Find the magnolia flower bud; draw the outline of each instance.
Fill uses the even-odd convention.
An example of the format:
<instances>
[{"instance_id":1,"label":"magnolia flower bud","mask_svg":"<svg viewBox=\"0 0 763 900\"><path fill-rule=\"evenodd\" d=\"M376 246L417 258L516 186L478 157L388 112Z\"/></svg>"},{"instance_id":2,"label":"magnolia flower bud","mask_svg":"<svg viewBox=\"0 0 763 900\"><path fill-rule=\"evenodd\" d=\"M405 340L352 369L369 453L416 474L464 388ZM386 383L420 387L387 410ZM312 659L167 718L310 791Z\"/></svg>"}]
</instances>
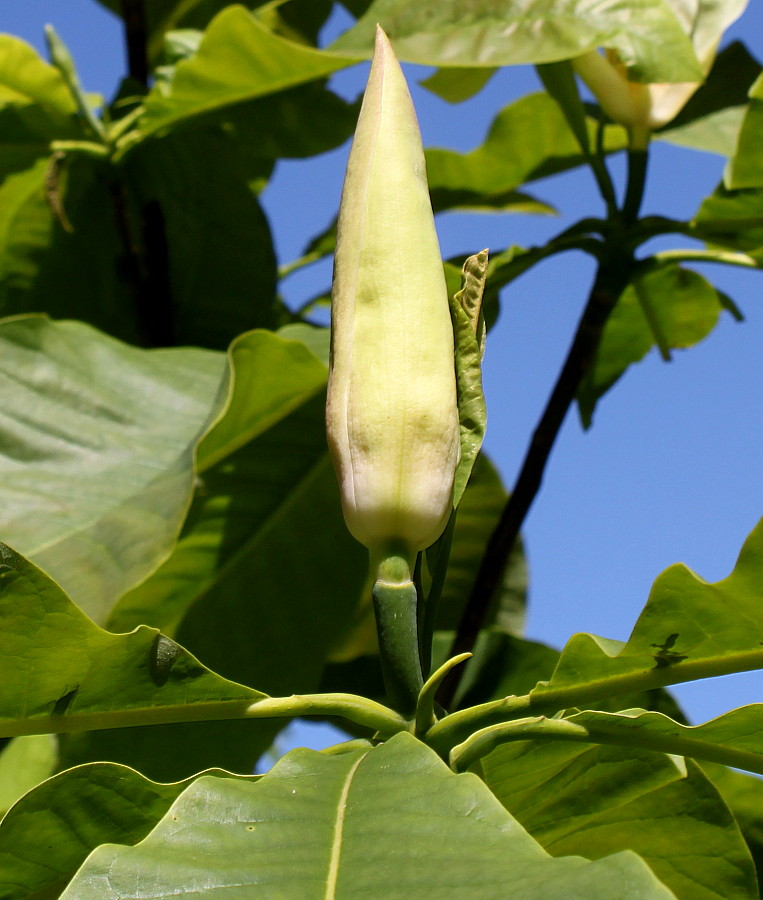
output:
<instances>
[{"instance_id":1,"label":"magnolia flower bud","mask_svg":"<svg viewBox=\"0 0 763 900\"><path fill-rule=\"evenodd\" d=\"M405 79L386 35L377 27L375 53L348 163L339 214L332 300L332 340L327 409L328 441L340 484L344 514L349 530L378 560L395 552L411 563L416 553L432 544L443 531L451 511L454 473L459 459L459 428L454 362L454 341L442 264L426 180L424 156L417 120Z\"/></svg>"}]
</instances>

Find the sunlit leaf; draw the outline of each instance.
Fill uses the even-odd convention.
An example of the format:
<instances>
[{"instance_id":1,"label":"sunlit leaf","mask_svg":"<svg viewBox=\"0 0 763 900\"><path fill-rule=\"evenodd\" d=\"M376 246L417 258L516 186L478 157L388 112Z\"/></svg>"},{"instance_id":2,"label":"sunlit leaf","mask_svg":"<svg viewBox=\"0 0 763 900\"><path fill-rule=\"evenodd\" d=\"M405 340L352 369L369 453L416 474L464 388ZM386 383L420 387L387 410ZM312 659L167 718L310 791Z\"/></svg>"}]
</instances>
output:
<instances>
[{"instance_id":1,"label":"sunlit leaf","mask_svg":"<svg viewBox=\"0 0 763 900\"><path fill-rule=\"evenodd\" d=\"M706 81L665 129L656 133L656 138L680 145L730 156L734 151L746 105L748 89L760 72L760 64L741 42L733 42L718 55Z\"/></svg>"},{"instance_id":2,"label":"sunlit leaf","mask_svg":"<svg viewBox=\"0 0 763 900\"><path fill-rule=\"evenodd\" d=\"M229 6L217 15L205 33L198 53L189 59L178 63L170 86L157 85L149 95L140 124L141 135L145 136L183 120L227 106L270 94L324 77L351 64L352 60L285 39L268 29L263 23L240 6Z\"/></svg>"},{"instance_id":3,"label":"sunlit leaf","mask_svg":"<svg viewBox=\"0 0 763 900\"><path fill-rule=\"evenodd\" d=\"M450 150L431 148L426 151L428 180L435 210L448 208L450 195L468 192L476 206L481 198L486 206L492 197L499 197L528 182L581 165L584 160L579 146L558 105L545 93L528 95L504 108L496 117L483 144L465 154ZM610 152L626 146L626 132L618 126L609 126L605 132L605 148ZM595 124L589 121L589 128L593 140ZM460 199L455 205L464 205L464 200Z\"/></svg>"},{"instance_id":4,"label":"sunlit leaf","mask_svg":"<svg viewBox=\"0 0 763 900\"><path fill-rule=\"evenodd\" d=\"M224 413L198 449L198 477L195 496L176 548L152 576L122 598L107 624L114 630L127 630L143 622L160 628L227 677L279 695L315 691L331 649L349 629L367 572L367 553L349 536L342 516L335 477L328 458L324 419L326 367L305 345L264 331L243 335L231 348L232 378ZM215 764L247 772L284 722L174 725L140 730L128 744L112 733L101 733L82 740L67 738L65 753L67 764L107 757L131 764L152 777L172 779Z\"/></svg>"},{"instance_id":5,"label":"sunlit leaf","mask_svg":"<svg viewBox=\"0 0 763 900\"><path fill-rule=\"evenodd\" d=\"M735 821L711 784L695 763L640 749L579 744L524 742L503 745L483 760L482 767L486 783L506 807L552 855L578 854L594 860L627 848L638 853L676 896L706 900L747 900L757 894L754 868ZM538 801L542 798L553 798L553 803Z\"/></svg>"},{"instance_id":6,"label":"sunlit leaf","mask_svg":"<svg viewBox=\"0 0 763 900\"><path fill-rule=\"evenodd\" d=\"M167 811L173 801L188 786L188 782L161 784L150 781L131 769L110 763L96 763L65 771L49 779L25 796L0 823L0 895L6 900L25 900L30 897L57 897L91 851L103 843L133 844L144 838Z\"/></svg>"},{"instance_id":7,"label":"sunlit leaf","mask_svg":"<svg viewBox=\"0 0 763 900\"><path fill-rule=\"evenodd\" d=\"M763 264L763 189L728 191L722 185L715 192L704 200L692 224L696 235L710 244L746 252L750 254L759 264Z\"/></svg>"},{"instance_id":8,"label":"sunlit leaf","mask_svg":"<svg viewBox=\"0 0 763 900\"><path fill-rule=\"evenodd\" d=\"M8 320L0 325L0 393L3 410L3 430L0 442L0 510L1 536L46 569L94 619L104 622L118 596L148 575L165 557L176 540L192 491L194 445L216 409L216 400L225 365L224 355L190 348L146 352L114 340L79 322L52 322L39 316Z\"/></svg>"},{"instance_id":9,"label":"sunlit leaf","mask_svg":"<svg viewBox=\"0 0 763 900\"><path fill-rule=\"evenodd\" d=\"M763 779L735 771L726 767L715 764L703 762L702 767L719 790L725 801L731 810L745 838L756 865L759 883L763 875L763 798Z\"/></svg>"},{"instance_id":10,"label":"sunlit leaf","mask_svg":"<svg viewBox=\"0 0 763 900\"><path fill-rule=\"evenodd\" d=\"M86 617L53 580L5 545L0 545L0 620L4 637L4 652L0 660L0 673L5 688L0 699L0 736L79 729L177 719L182 722L193 716L193 707L203 719L210 703L225 703L231 717L241 716L246 708L266 695L233 683L209 671L179 645L150 628L142 626L129 634L109 634Z\"/></svg>"},{"instance_id":11,"label":"sunlit leaf","mask_svg":"<svg viewBox=\"0 0 763 900\"><path fill-rule=\"evenodd\" d=\"M106 900L139 890L144 898L168 898L182 892L211 897L234 889L239 898L259 896L264 892L284 896L349 898L363 896L421 898L443 897L493 900L509 883L515 897L563 894L591 898L667 898L673 896L635 855L626 853L590 864L578 858L550 859L510 816L475 775L454 776L436 756L408 734L401 734L379 747L323 754L302 750L293 751L256 783L204 777L185 790L153 832L137 847L102 846L92 854L61 897ZM198 854L201 841L206 851L201 865Z\"/></svg>"},{"instance_id":12,"label":"sunlit leaf","mask_svg":"<svg viewBox=\"0 0 763 900\"><path fill-rule=\"evenodd\" d=\"M450 103L460 103L476 95L487 83L495 73L495 69L479 67L471 69L463 68L453 69L445 68L439 69L434 73L420 82L423 87Z\"/></svg>"},{"instance_id":13,"label":"sunlit leaf","mask_svg":"<svg viewBox=\"0 0 763 900\"><path fill-rule=\"evenodd\" d=\"M520 0L509 5L499 0L486 0L476 8L467 0L425 0L412 4L406 0L376 0L353 28L332 45L332 50L370 55L375 24L380 23L393 41L396 53L402 60L427 65L467 66L496 66L548 62L572 58L600 46L617 49L623 61L640 81L700 81L702 74L689 39L669 5L661 0L642 0L602 4L593 0Z\"/></svg>"}]
</instances>

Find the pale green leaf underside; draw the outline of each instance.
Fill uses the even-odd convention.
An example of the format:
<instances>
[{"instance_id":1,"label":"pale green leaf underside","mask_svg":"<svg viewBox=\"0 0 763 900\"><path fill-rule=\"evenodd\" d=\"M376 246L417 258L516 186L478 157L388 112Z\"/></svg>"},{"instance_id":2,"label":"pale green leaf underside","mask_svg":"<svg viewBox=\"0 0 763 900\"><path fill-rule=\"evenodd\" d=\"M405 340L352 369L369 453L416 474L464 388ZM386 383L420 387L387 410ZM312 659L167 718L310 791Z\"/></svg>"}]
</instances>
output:
<instances>
[{"instance_id":1,"label":"pale green leaf underside","mask_svg":"<svg viewBox=\"0 0 763 900\"><path fill-rule=\"evenodd\" d=\"M190 498L194 446L215 408L225 365L224 354L189 348L146 351L123 344L82 323L53 321L32 316L8 320L0 325L0 395L4 416L0 450L0 536L55 577L92 618L104 622L115 599L154 569L173 546Z\"/></svg>"},{"instance_id":2,"label":"pale green leaf underside","mask_svg":"<svg viewBox=\"0 0 763 900\"><path fill-rule=\"evenodd\" d=\"M63 78L57 69L42 60L33 48L20 39L3 33L0 37L0 105L10 104L19 105L37 104L44 108L46 112L62 118L76 113L76 104Z\"/></svg>"},{"instance_id":3,"label":"pale green leaf underside","mask_svg":"<svg viewBox=\"0 0 763 900\"><path fill-rule=\"evenodd\" d=\"M431 148L426 151L428 180L435 210L447 208L449 197L470 191L475 206L481 198L486 205L490 198L504 195L526 183L581 165L584 160L578 144L557 103L545 93L529 94L507 106L496 115L484 143L465 154L445 149ZM624 130L618 126L607 126L604 136L604 147L609 152L621 149L626 145L627 138ZM591 142L595 139L595 123L587 121Z\"/></svg>"},{"instance_id":4,"label":"pale green leaf underside","mask_svg":"<svg viewBox=\"0 0 763 900\"><path fill-rule=\"evenodd\" d=\"M702 79L702 72L691 44L669 4L661 0L552 0L517 0L510 4L500 0L426 0L413 4L406 0L376 0L353 28L332 44L332 50L368 54L372 44L373 28L379 22L392 39L397 54L402 60L427 65L445 66L488 67L518 64L535 64L573 58L597 47L616 48L637 81L697 81Z\"/></svg>"},{"instance_id":5,"label":"pale green leaf underside","mask_svg":"<svg viewBox=\"0 0 763 900\"><path fill-rule=\"evenodd\" d=\"M91 851L103 843L133 844L145 837L179 794L188 786L188 781L170 784L152 782L130 768L112 763L94 763L67 770L40 784L16 804L0 825L0 895L5 900L26 900L30 897L57 897Z\"/></svg>"},{"instance_id":6,"label":"pale green leaf underside","mask_svg":"<svg viewBox=\"0 0 763 900\"><path fill-rule=\"evenodd\" d=\"M180 892L205 897L299 897L303 900L338 900L363 897L491 900L504 894L509 883L513 900L536 900L540 897L593 898L668 898L673 896L635 855L628 852L590 864L579 858L550 859L474 775L454 776L436 756L408 734L401 734L379 747L326 754L294 750L256 783L206 777L198 780L182 794L147 839L136 847L102 846L92 854L61 897L83 900L141 896L144 900L174 897Z\"/></svg>"},{"instance_id":7,"label":"pale green leaf underside","mask_svg":"<svg viewBox=\"0 0 763 900\"><path fill-rule=\"evenodd\" d=\"M739 829L715 789L696 764L641 749L583 744L522 741L503 745L482 761L486 783L511 813L553 855L579 854L594 859L628 848L642 855L660 879L679 896L700 900L747 900L756 895L755 870Z\"/></svg>"},{"instance_id":8,"label":"pale green leaf underside","mask_svg":"<svg viewBox=\"0 0 763 900\"><path fill-rule=\"evenodd\" d=\"M151 628L141 627L128 634L112 634L102 630L80 611L53 580L5 545L0 545L0 629L4 635L3 652L0 656L0 736L53 732L144 723L239 716L265 694L233 683L209 671L181 647Z\"/></svg>"},{"instance_id":9,"label":"pale green leaf underside","mask_svg":"<svg viewBox=\"0 0 763 900\"><path fill-rule=\"evenodd\" d=\"M207 28L199 50L192 58L178 62L171 85L157 85L148 96L140 125L140 134L145 136L186 119L322 78L351 64L354 60L290 41L274 33L242 6L234 5L222 10Z\"/></svg>"}]
</instances>

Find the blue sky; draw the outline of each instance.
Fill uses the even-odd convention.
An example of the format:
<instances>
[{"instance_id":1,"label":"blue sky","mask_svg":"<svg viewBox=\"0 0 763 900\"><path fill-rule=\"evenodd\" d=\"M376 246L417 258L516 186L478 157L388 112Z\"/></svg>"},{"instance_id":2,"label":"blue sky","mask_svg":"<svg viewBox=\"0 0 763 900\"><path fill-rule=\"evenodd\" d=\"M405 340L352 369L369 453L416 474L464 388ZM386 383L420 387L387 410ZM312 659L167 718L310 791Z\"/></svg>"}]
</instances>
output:
<instances>
[{"instance_id":1,"label":"blue sky","mask_svg":"<svg viewBox=\"0 0 763 900\"><path fill-rule=\"evenodd\" d=\"M593 427L584 434L574 409L567 418L524 532L531 571L528 636L560 647L577 630L625 641L657 575L674 562L684 562L710 582L728 575L743 541L763 513L763 383L761 362L763 343L763 273L705 267L702 271L735 300L747 318L741 325L724 315L717 330L698 347L679 353L666 365L653 353L629 372L598 406ZM510 487L533 428L561 364L589 287L593 268L586 259L565 255L536 268L503 293L501 316L489 339L484 371L489 413L487 448ZM72 50L86 89L108 95L125 69L118 20L92 0L24 0L5 8L0 27L42 48L42 25L51 21ZM536 216L444 214L437 221L444 254L540 243L579 217L602 212L589 175L577 172L540 181L533 191L562 211L561 219ZM347 151L346 147L310 161L282 163L262 198L273 225L281 263L298 256L308 239L326 225L337 205ZM475 100L453 107L414 84L429 70L407 67L426 145L467 150L481 142L493 114L512 99L539 87L532 69L503 70ZM722 177L722 158L659 144L653 150L645 212L689 217ZM763 702L763 675L751 673L682 686L676 691L692 719L703 721L742 703ZM727 38L742 38L757 57L763 60L763 7L755 0ZM296 302L329 284L329 261L288 280L285 294ZM336 76L336 88L350 97L362 90L366 68L362 66ZM612 166L621 177L621 161Z\"/></svg>"}]
</instances>

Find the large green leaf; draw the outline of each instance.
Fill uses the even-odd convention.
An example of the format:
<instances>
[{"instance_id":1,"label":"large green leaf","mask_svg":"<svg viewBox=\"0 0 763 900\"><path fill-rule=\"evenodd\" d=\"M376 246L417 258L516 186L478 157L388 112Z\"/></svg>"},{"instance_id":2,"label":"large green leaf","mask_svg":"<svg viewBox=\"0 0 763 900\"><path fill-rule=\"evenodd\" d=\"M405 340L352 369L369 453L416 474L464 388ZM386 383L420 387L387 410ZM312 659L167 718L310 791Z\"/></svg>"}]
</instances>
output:
<instances>
[{"instance_id":1,"label":"large green leaf","mask_svg":"<svg viewBox=\"0 0 763 900\"><path fill-rule=\"evenodd\" d=\"M557 103L545 93L527 95L504 108L494 119L484 144L465 154L443 149L431 148L426 151L427 173L434 206L437 211L453 205L464 205L470 197L472 204L488 205L493 197L500 198L525 183L581 165L584 161L580 148ZM621 149L627 144L625 129L610 125L605 131L605 148L609 151ZM593 139L595 123L589 121L589 128Z\"/></svg>"},{"instance_id":2,"label":"large green leaf","mask_svg":"<svg viewBox=\"0 0 763 900\"><path fill-rule=\"evenodd\" d=\"M694 233L712 245L748 253L758 265L763 265L763 189L756 189L729 191L720 185L715 192L704 200L692 224Z\"/></svg>"},{"instance_id":3,"label":"large green leaf","mask_svg":"<svg viewBox=\"0 0 763 900\"><path fill-rule=\"evenodd\" d=\"M49 115L61 121L65 121L76 112L76 104L59 70L43 61L32 47L20 39L4 33L0 37L0 105L8 104L20 106L39 106Z\"/></svg>"},{"instance_id":4,"label":"large green leaf","mask_svg":"<svg viewBox=\"0 0 763 900\"><path fill-rule=\"evenodd\" d=\"M678 896L698 900L751 900L758 895L754 867L736 823L714 788L695 763L644 750L579 744L521 742L500 747L481 762L486 783L505 806L547 851L556 856L578 854L594 860L628 848L645 859L658 877Z\"/></svg>"},{"instance_id":5,"label":"large green leaf","mask_svg":"<svg viewBox=\"0 0 763 900\"><path fill-rule=\"evenodd\" d=\"M21 900L57 897L91 851L103 843L133 844L144 838L167 811L173 801L188 786L188 782L161 784L150 781L129 768L109 763L96 763L65 771L39 785L16 804L0 824L0 895L5 900Z\"/></svg>"},{"instance_id":6,"label":"large green leaf","mask_svg":"<svg viewBox=\"0 0 763 900\"><path fill-rule=\"evenodd\" d=\"M155 288L157 305L169 307L167 333L162 343L189 344L224 349L236 335L251 328L273 327L278 323L275 292L277 269L270 227L250 183L270 172L271 161L254 159L245 142L225 127L212 124L138 145L126 161L124 176L133 205L138 239L149 270L149 282Z\"/></svg>"},{"instance_id":7,"label":"large green leaf","mask_svg":"<svg viewBox=\"0 0 763 900\"><path fill-rule=\"evenodd\" d=\"M702 766L721 793L739 825L746 840L757 869L759 884L763 882L763 779L741 773L717 764L703 762Z\"/></svg>"},{"instance_id":8,"label":"large green leaf","mask_svg":"<svg viewBox=\"0 0 763 900\"><path fill-rule=\"evenodd\" d=\"M669 360L671 350L693 346L707 336L717 323L722 307L717 291L706 279L697 273L674 265L658 267L637 278L623 293L607 322L593 364L580 386L577 397L580 413L585 427L589 427L597 401L621 376L630 365L641 360L654 346L658 345L664 360Z\"/></svg>"},{"instance_id":9,"label":"large green leaf","mask_svg":"<svg viewBox=\"0 0 763 900\"><path fill-rule=\"evenodd\" d=\"M173 641L151 628L141 627L126 635L109 634L86 617L53 580L10 548L0 544L0 621L4 638L4 651L0 659L0 676L4 687L0 700L0 736L101 727L214 716L209 705L215 706L220 717L236 717L266 695L216 676Z\"/></svg>"},{"instance_id":10,"label":"large green leaf","mask_svg":"<svg viewBox=\"0 0 763 900\"><path fill-rule=\"evenodd\" d=\"M458 509L452 546L436 627L442 630L455 629L466 604L489 538L497 523L506 501L506 493L499 474L487 457L480 454L473 470L471 479ZM486 622L495 623L516 633L522 632L526 602L527 580L527 567L522 547L519 543L511 555L500 588L496 593L486 617Z\"/></svg>"},{"instance_id":11,"label":"large green leaf","mask_svg":"<svg viewBox=\"0 0 763 900\"><path fill-rule=\"evenodd\" d=\"M190 59L179 62L170 85L158 84L149 95L140 124L140 132L144 136L200 114L217 111L224 107L270 94L324 77L351 64L352 60L292 41L275 34L260 19L252 16L243 6L229 6L217 15L207 29L198 52Z\"/></svg>"},{"instance_id":12,"label":"large green leaf","mask_svg":"<svg viewBox=\"0 0 763 900\"><path fill-rule=\"evenodd\" d=\"M52 322L42 317L22 317L0 323L0 386L4 419L0 450L0 536L49 571L91 617L103 623L119 596L153 571L174 545L191 496L193 481L192 461L195 444L217 407L217 397L225 366L225 356L196 348L145 351L120 343L79 322Z\"/></svg>"},{"instance_id":13,"label":"large green leaf","mask_svg":"<svg viewBox=\"0 0 763 900\"><path fill-rule=\"evenodd\" d=\"M51 735L27 735L7 741L0 752L0 818L22 796L52 774L55 770L57 759L56 739Z\"/></svg>"},{"instance_id":14,"label":"large green leaf","mask_svg":"<svg viewBox=\"0 0 763 900\"><path fill-rule=\"evenodd\" d=\"M759 188L763 185L763 159L760 149L763 138L763 76L760 76L752 86L749 93L750 100L740 132L735 154L730 163L726 178L727 185L730 189Z\"/></svg>"},{"instance_id":15,"label":"large green leaf","mask_svg":"<svg viewBox=\"0 0 763 900\"><path fill-rule=\"evenodd\" d=\"M545 717L569 708L588 709L595 703L610 709L625 698L672 684L763 667L763 577L763 520L747 539L732 574L720 582L709 584L681 564L670 567L657 578L647 603L627 643L580 633L569 640L549 681L541 681L528 695L507 697L445 717L428 731L426 740L444 754L458 744L459 765L466 765L500 742L537 736L573 740L605 740L603 725L598 736L590 739L586 725ZM619 728L612 742L645 746L692 756L691 733L682 734L679 724L666 716L667 727L681 734L681 750L653 732L637 738L628 735L629 722L613 719ZM756 745L734 744L707 755L708 739L702 741L698 757L759 769ZM760 728L755 724L751 740L758 741ZM748 718L736 720L749 728ZM708 724L704 736L714 731Z\"/></svg>"},{"instance_id":16,"label":"large green leaf","mask_svg":"<svg viewBox=\"0 0 763 900\"><path fill-rule=\"evenodd\" d=\"M627 853L589 864L578 858L550 859L510 816L475 776L454 776L434 754L405 733L376 748L349 749L326 755L300 749L292 752L256 783L201 777L181 795L151 834L138 847L102 846L92 854L61 897L82 900L140 894L143 898L168 898L182 892L203 896L270 897L331 898L374 897L397 898L494 898L511 885L512 898L565 896L571 898L665 898L673 896L635 855ZM205 847L203 862L199 860L199 846Z\"/></svg>"},{"instance_id":17,"label":"large green leaf","mask_svg":"<svg viewBox=\"0 0 763 900\"><path fill-rule=\"evenodd\" d=\"M122 631L148 622L173 636L225 676L279 695L316 690L328 655L351 625L367 573L367 555L346 530L326 446L324 417L326 366L301 343L260 331L242 337L231 349L233 377L225 412L198 449L198 487L180 538L171 556L152 576L122 599L109 621L109 628ZM170 780L213 765L249 772L282 723L241 723L172 726L135 730L128 744L116 733L101 733L81 740L67 739L64 757L68 764L105 757L128 763L154 777Z\"/></svg>"},{"instance_id":18,"label":"large green leaf","mask_svg":"<svg viewBox=\"0 0 763 900\"><path fill-rule=\"evenodd\" d=\"M483 0L476 4L468 0L425 0L412 4L406 0L376 0L353 28L333 43L332 50L370 55L375 24L380 23L390 36L400 59L426 65L470 67L541 63L573 58L597 47L615 48L637 81L701 81L703 76L690 40L669 4L661 0L618 0L603 4L594 0L519 0L509 5L501 0Z\"/></svg>"},{"instance_id":19,"label":"large green leaf","mask_svg":"<svg viewBox=\"0 0 763 900\"><path fill-rule=\"evenodd\" d=\"M22 170L32 165L35 159L48 155L51 140L76 138L82 134L75 117L76 105L59 71L43 61L31 47L19 39L9 35L0 35L0 182L9 172Z\"/></svg>"}]
</instances>

